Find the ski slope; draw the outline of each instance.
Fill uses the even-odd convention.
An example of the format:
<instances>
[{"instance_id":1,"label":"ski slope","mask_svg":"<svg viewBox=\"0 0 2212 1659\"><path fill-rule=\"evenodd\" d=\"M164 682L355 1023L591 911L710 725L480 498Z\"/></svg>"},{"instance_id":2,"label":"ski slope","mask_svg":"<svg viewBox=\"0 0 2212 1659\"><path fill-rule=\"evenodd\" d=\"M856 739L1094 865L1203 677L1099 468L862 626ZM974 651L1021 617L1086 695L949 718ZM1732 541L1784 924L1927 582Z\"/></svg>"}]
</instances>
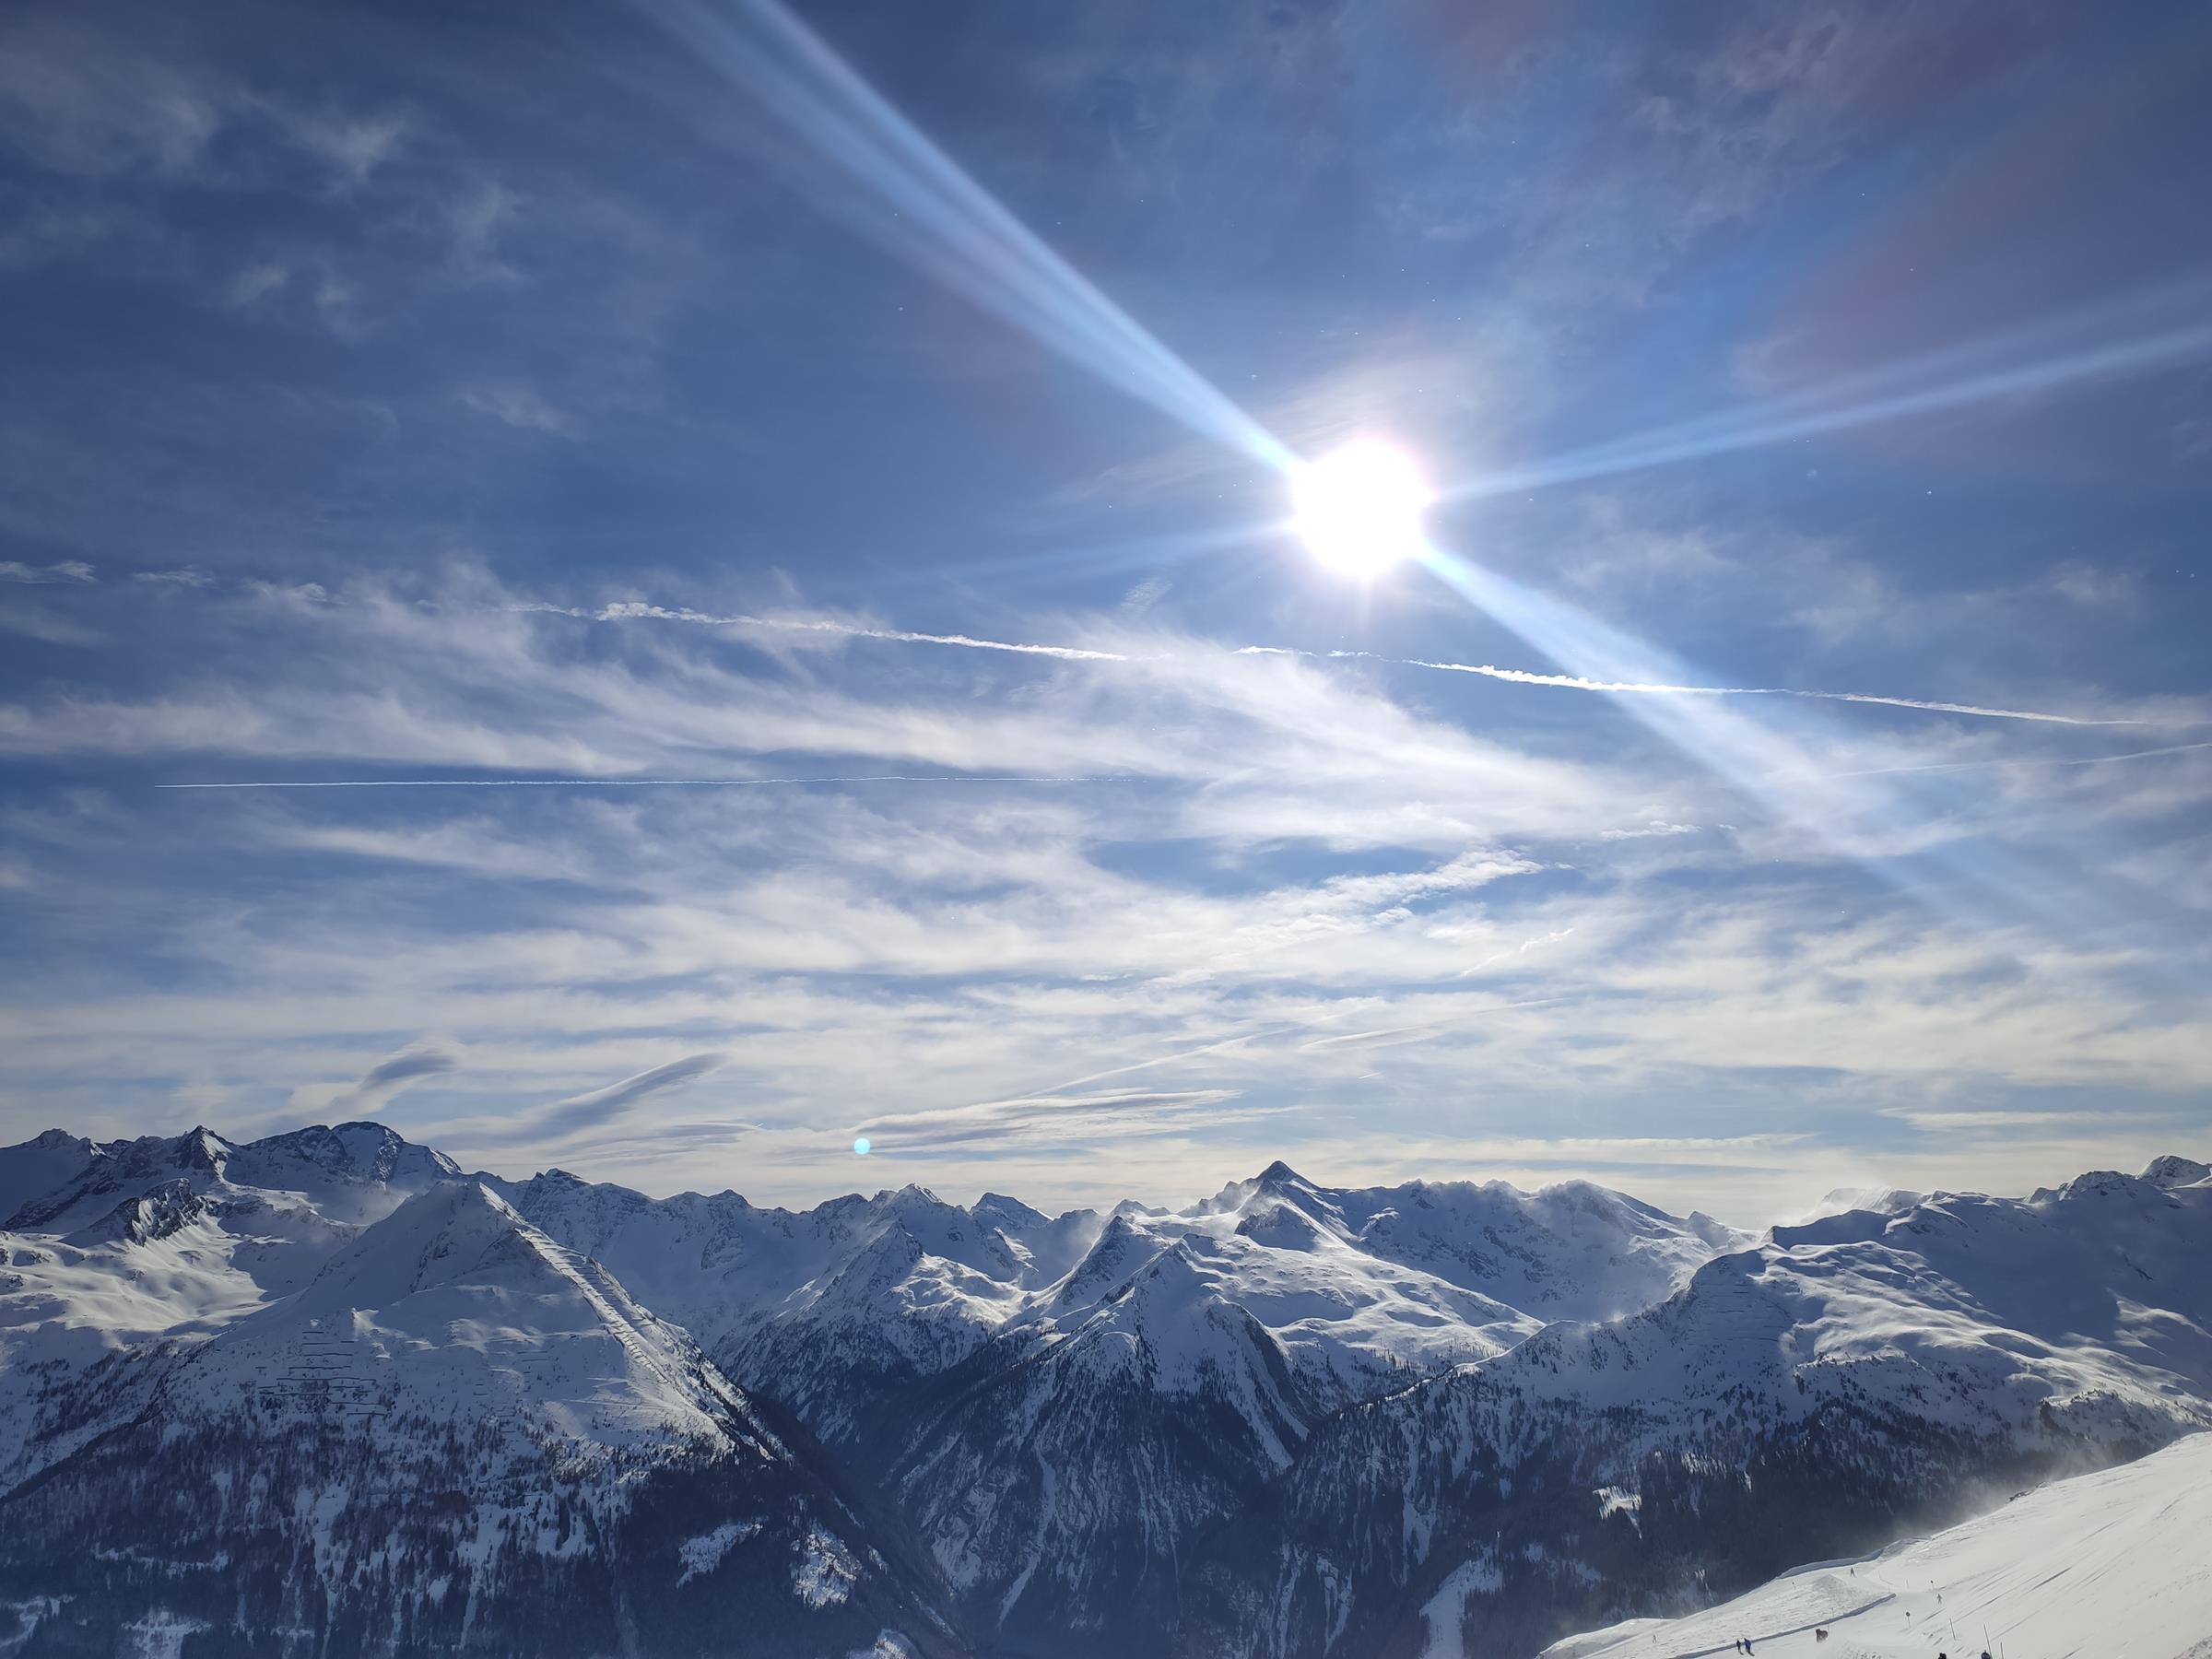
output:
<instances>
[{"instance_id":1,"label":"ski slope","mask_svg":"<svg viewBox=\"0 0 2212 1659\"><path fill-rule=\"evenodd\" d=\"M1776 1659L1930 1659L1938 1653L1968 1659L1985 1651L2003 1659L2206 1659L2212 1654L2212 1433L2199 1433L2130 1465L2051 1484L1978 1519L1928 1537L1897 1544L1865 1559L1804 1567L1723 1605L1681 1620L1636 1620L1554 1643L1541 1659L1688 1659L1700 1654L1731 1654L1739 1637Z\"/></svg>"}]
</instances>

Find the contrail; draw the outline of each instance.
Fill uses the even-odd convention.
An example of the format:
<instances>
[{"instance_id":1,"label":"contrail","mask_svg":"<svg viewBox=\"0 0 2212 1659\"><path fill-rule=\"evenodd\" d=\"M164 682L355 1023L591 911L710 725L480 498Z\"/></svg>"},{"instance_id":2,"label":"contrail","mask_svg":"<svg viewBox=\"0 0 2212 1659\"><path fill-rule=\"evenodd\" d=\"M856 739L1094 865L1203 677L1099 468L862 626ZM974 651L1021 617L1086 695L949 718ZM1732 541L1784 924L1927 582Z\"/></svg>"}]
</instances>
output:
<instances>
[{"instance_id":1,"label":"contrail","mask_svg":"<svg viewBox=\"0 0 2212 1659\"><path fill-rule=\"evenodd\" d=\"M1739 687L1603 680L1576 676L1431 660L1398 658L1364 651L1337 650L1316 652L1283 647L1253 645L1238 648L1233 654L1277 654L1318 660L1361 659L1391 665L1477 676L1505 682L1608 694L1719 697L1779 697L1877 705L1992 719L2016 720L2088 727L2140 725L2153 723L2133 718L2100 718L1876 694L1780 688Z\"/></svg>"},{"instance_id":2,"label":"contrail","mask_svg":"<svg viewBox=\"0 0 2212 1659\"><path fill-rule=\"evenodd\" d=\"M2149 724L2130 718L2097 718L1867 693L1826 691L1783 688L1731 687L1599 680L1581 677L1502 668L1492 665L1389 657L1365 652L1339 651L1320 653L1248 645L1238 653L1363 658L1391 665L1484 677L1506 682L1610 693L1669 696L1781 697L1870 704L1985 718L2038 722L2079 726L2114 726Z\"/></svg>"},{"instance_id":3,"label":"contrail","mask_svg":"<svg viewBox=\"0 0 2212 1659\"><path fill-rule=\"evenodd\" d=\"M1504 682L1607 694L1721 697L1773 697L1869 704L1981 718L2015 720L2088 727L2137 725L2154 723L2126 718L2100 718L1857 692L1604 680L1577 676L1431 660L1400 658L1366 651L1310 649L1253 644L1230 649L1233 655L1281 655L1316 661L1365 660L1389 665L1483 677ZM815 618L782 618L740 613L724 615L629 600L593 609L529 603L510 607L522 612L561 615L589 621L660 620L719 627L737 627L1012 653L1073 661L1124 663L1163 660L1163 654L1146 655L1058 644L996 641L959 634L941 634Z\"/></svg>"},{"instance_id":4,"label":"contrail","mask_svg":"<svg viewBox=\"0 0 2212 1659\"><path fill-rule=\"evenodd\" d=\"M1072 660L1128 661L1126 654L1070 646L1000 641L956 634L940 634L866 626L823 618L780 618L741 613L720 615L636 601L612 603L594 610L533 603L509 606L513 611L535 614L556 614L590 621L665 620L704 626L738 627L906 643L921 643Z\"/></svg>"},{"instance_id":5,"label":"contrail","mask_svg":"<svg viewBox=\"0 0 2212 1659\"><path fill-rule=\"evenodd\" d=\"M2212 741L2186 743L2118 753L2083 757L1997 757L1967 761L1934 763L1826 774L1832 777L1846 778L1890 775L1915 772L1943 772L1996 767L2053 766L2084 767L2212 749Z\"/></svg>"},{"instance_id":6,"label":"contrail","mask_svg":"<svg viewBox=\"0 0 2212 1659\"><path fill-rule=\"evenodd\" d=\"M155 788L175 790L271 790L455 787L512 788L737 787L853 783L1018 783L1060 784L1137 782L1144 780L1134 775L871 774L733 778L628 778L274 780L157 782Z\"/></svg>"}]
</instances>

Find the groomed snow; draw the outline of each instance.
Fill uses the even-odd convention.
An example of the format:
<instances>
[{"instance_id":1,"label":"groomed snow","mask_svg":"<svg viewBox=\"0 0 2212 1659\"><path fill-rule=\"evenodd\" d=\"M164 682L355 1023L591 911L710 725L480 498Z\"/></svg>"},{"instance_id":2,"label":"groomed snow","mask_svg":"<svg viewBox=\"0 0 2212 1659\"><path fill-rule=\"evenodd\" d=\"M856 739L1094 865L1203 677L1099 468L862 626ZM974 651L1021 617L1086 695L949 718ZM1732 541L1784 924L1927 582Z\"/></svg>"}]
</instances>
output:
<instances>
[{"instance_id":1,"label":"groomed snow","mask_svg":"<svg viewBox=\"0 0 2212 1659\"><path fill-rule=\"evenodd\" d=\"M1899 1543L1865 1559L1805 1567L1692 1618L1663 1621L1640 1620L1555 1642L1541 1659L1684 1659L1732 1652L1739 1637L1773 1659L1924 1659L1942 1652L1957 1659L1986 1652L2011 1659L2097 1655L2099 1659L2195 1659L2212 1650L2212 1433L2193 1435L2131 1465L2048 1485L1980 1518L1925 1538Z\"/></svg>"}]
</instances>

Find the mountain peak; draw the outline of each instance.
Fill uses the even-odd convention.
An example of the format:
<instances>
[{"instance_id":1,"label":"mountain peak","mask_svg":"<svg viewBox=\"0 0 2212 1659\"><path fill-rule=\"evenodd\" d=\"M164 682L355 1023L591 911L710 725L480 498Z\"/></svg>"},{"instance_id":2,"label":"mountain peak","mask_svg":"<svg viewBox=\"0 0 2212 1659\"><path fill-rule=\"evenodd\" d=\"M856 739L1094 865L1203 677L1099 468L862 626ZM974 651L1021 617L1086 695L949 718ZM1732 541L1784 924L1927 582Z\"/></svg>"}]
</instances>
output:
<instances>
[{"instance_id":1,"label":"mountain peak","mask_svg":"<svg viewBox=\"0 0 2212 1659\"><path fill-rule=\"evenodd\" d=\"M195 1125L174 1143L180 1161L218 1172L236 1148L212 1130L204 1125Z\"/></svg>"},{"instance_id":2,"label":"mountain peak","mask_svg":"<svg viewBox=\"0 0 2212 1659\"><path fill-rule=\"evenodd\" d=\"M1303 1185L1311 1184L1284 1160L1277 1159L1262 1171L1256 1179L1259 1183L1265 1185L1277 1185L1293 1182Z\"/></svg>"},{"instance_id":3,"label":"mountain peak","mask_svg":"<svg viewBox=\"0 0 2212 1659\"><path fill-rule=\"evenodd\" d=\"M1006 1229L1018 1230L1044 1225L1049 1219L1042 1213L1011 1196L994 1193L984 1193L970 1211L976 1219Z\"/></svg>"},{"instance_id":4,"label":"mountain peak","mask_svg":"<svg viewBox=\"0 0 2212 1659\"><path fill-rule=\"evenodd\" d=\"M2141 1179L2154 1185L2168 1189L2194 1184L2212 1178L2212 1165L2175 1155L2165 1155L2154 1159L2144 1171Z\"/></svg>"},{"instance_id":5,"label":"mountain peak","mask_svg":"<svg viewBox=\"0 0 2212 1659\"><path fill-rule=\"evenodd\" d=\"M177 1177L154 1186L143 1194L126 1199L103 1218L72 1237L72 1242L87 1243L112 1241L143 1245L165 1239L207 1214L207 1204L187 1177Z\"/></svg>"},{"instance_id":6,"label":"mountain peak","mask_svg":"<svg viewBox=\"0 0 2212 1659\"><path fill-rule=\"evenodd\" d=\"M332 1259L300 1300L304 1305L379 1308L441 1280L466 1275L530 1230L516 1212L487 1186L473 1181L444 1182L409 1197Z\"/></svg>"}]
</instances>

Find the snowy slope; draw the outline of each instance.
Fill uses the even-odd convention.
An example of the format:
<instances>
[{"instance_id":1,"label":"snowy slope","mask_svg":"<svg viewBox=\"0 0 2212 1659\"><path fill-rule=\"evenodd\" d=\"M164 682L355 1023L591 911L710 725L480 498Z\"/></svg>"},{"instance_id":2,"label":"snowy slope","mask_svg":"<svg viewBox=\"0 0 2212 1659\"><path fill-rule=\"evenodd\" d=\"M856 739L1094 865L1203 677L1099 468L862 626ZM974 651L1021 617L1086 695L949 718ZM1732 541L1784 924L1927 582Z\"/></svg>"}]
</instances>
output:
<instances>
[{"instance_id":1,"label":"snowy slope","mask_svg":"<svg viewBox=\"0 0 2212 1659\"><path fill-rule=\"evenodd\" d=\"M1265 1225L1268 1217L1296 1216L1364 1256L1420 1271L1530 1315L1539 1324L1559 1319L1604 1319L1650 1305L1675 1290L1692 1270L1717 1253L1751 1243L1750 1236L1699 1214L1681 1219L1616 1192L1583 1182L1566 1182L1531 1194L1503 1182L1410 1182L1394 1188L1335 1189L1318 1187L1278 1161L1252 1182L1234 1183L1193 1213L1193 1220L1231 1215L1241 1231Z\"/></svg>"},{"instance_id":2,"label":"snowy slope","mask_svg":"<svg viewBox=\"0 0 2212 1659\"><path fill-rule=\"evenodd\" d=\"M1605 1325L1553 1327L1492 1373L1535 1394L1621 1406L1656 1396L1677 1406L1749 1397L1800 1418L1840 1398L1976 1430L2073 1430L2098 1436L2130 1428L2154 1434L2207 1423L2212 1368L2212 1181L2166 1182L2101 1171L2020 1200L1940 1193L1898 1214L1858 1210L1798 1227L1776 1227L1760 1248L1720 1258L1700 1270L1682 1293L1643 1314Z\"/></svg>"},{"instance_id":3,"label":"snowy slope","mask_svg":"<svg viewBox=\"0 0 2212 1659\"><path fill-rule=\"evenodd\" d=\"M1750 1639L1755 1653L1841 1659L1926 1659L1930 1653L2099 1654L2119 1659L2188 1659L2212 1650L2212 1434L2196 1434L2126 1466L2052 1483L1969 1523L1859 1559L1799 1569L1701 1614L1569 1638L1545 1650L1544 1659L1648 1659L1731 1651L1737 1639ZM1424 1659L1460 1659L1457 1631L1438 1631Z\"/></svg>"},{"instance_id":4,"label":"snowy slope","mask_svg":"<svg viewBox=\"0 0 2212 1659\"><path fill-rule=\"evenodd\" d=\"M745 1385L767 1388L826 1439L852 1441L869 1403L959 1360L1016 1312L1036 1273L1035 1257L1001 1230L916 1187L840 1198L806 1212L757 1208L732 1193L654 1200L623 1188L588 1183L557 1170L521 1182L488 1182L535 1226L604 1264L647 1304L686 1326L727 1372ZM1088 1211L1058 1227L1087 1240ZM1031 1223L1051 1242L1057 1223Z\"/></svg>"},{"instance_id":5,"label":"snowy slope","mask_svg":"<svg viewBox=\"0 0 2212 1659\"><path fill-rule=\"evenodd\" d=\"M694 1440L728 1449L719 1419L735 1395L701 1362L688 1336L639 1307L609 1274L525 1224L503 1201L475 1182L445 1182L408 1200L339 1252L302 1290L236 1322L180 1366L164 1389L164 1408L172 1418L245 1406L265 1420L339 1411L421 1422L514 1423L527 1439L545 1432L606 1448L676 1446Z\"/></svg>"},{"instance_id":6,"label":"snowy slope","mask_svg":"<svg viewBox=\"0 0 2212 1659\"><path fill-rule=\"evenodd\" d=\"M31 1181L74 1162L59 1179L25 1196L0 1224L12 1231L65 1234L99 1223L121 1204L157 1186L182 1180L196 1191L218 1182L234 1147L209 1130L196 1128L182 1135L100 1143L81 1142L50 1133L20 1146L0 1149L0 1188L28 1187ZM82 1159L62 1156L82 1147Z\"/></svg>"},{"instance_id":7,"label":"snowy slope","mask_svg":"<svg viewBox=\"0 0 2212 1659\"><path fill-rule=\"evenodd\" d=\"M315 1127L240 1147L202 1127L179 1136L97 1143L53 1132L0 1151L0 1196L15 1199L0 1239L0 1492L142 1409L171 1363L231 1323L300 1288L369 1221L458 1171L451 1161L376 1124Z\"/></svg>"},{"instance_id":8,"label":"snowy slope","mask_svg":"<svg viewBox=\"0 0 2212 1659\"><path fill-rule=\"evenodd\" d=\"M26 1142L0 1149L0 1228L6 1228L18 1209L63 1185L90 1164L99 1150L93 1142L53 1128Z\"/></svg>"},{"instance_id":9,"label":"snowy slope","mask_svg":"<svg viewBox=\"0 0 2212 1659\"><path fill-rule=\"evenodd\" d=\"M231 1184L294 1194L309 1202L328 1219L359 1225L380 1219L410 1195L461 1174L457 1165L440 1152L408 1142L383 1124L356 1122L331 1127L315 1125L237 1147L226 1161L225 1177Z\"/></svg>"},{"instance_id":10,"label":"snowy slope","mask_svg":"<svg viewBox=\"0 0 2212 1659\"><path fill-rule=\"evenodd\" d=\"M96 1143L53 1130L20 1145L0 1148L0 1229L60 1236L101 1224L118 1206L152 1190L182 1180L192 1191L258 1192L273 1203L312 1206L326 1221L353 1226L373 1221L429 1184L459 1176L458 1167L443 1155L410 1143L383 1125L356 1122L333 1128L318 1125L240 1145L201 1126L180 1135Z\"/></svg>"}]
</instances>

